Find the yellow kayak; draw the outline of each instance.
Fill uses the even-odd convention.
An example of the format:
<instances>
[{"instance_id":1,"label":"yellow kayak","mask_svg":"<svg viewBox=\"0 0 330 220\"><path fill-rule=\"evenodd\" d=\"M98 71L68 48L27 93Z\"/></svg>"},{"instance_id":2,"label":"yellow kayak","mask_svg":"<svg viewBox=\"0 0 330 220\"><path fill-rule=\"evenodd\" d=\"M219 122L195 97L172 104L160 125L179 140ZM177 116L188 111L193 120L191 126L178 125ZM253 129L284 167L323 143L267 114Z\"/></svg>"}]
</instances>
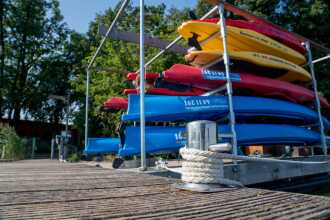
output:
<instances>
[{"instance_id":1,"label":"yellow kayak","mask_svg":"<svg viewBox=\"0 0 330 220\"><path fill-rule=\"evenodd\" d=\"M306 59L303 55L296 51L264 35L254 31L247 29L239 28L231 26L227 26L227 42L228 50L233 51L252 51L260 53L269 54L288 60L296 64L301 65L306 63ZM218 50L223 51L222 42L220 35L220 28L218 23L204 22L190 21L184 23L178 28L178 32L180 33L183 38L188 39L192 38L194 34L197 36L197 40L200 44L203 50Z\"/></svg>"},{"instance_id":2,"label":"yellow kayak","mask_svg":"<svg viewBox=\"0 0 330 220\"><path fill-rule=\"evenodd\" d=\"M229 54L231 59L239 61L247 62L253 65L281 70L285 72L276 78L279 80L291 82L298 81L303 82L307 82L311 80L311 76L306 70L299 66L295 64L281 58L271 55L253 52L243 51L244 52L231 51ZM193 65L198 66L206 66L218 61L221 62L223 56L222 51L218 50L211 50L209 51L190 51L185 57L186 61L187 61Z\"/></svg>"}]
</instances>

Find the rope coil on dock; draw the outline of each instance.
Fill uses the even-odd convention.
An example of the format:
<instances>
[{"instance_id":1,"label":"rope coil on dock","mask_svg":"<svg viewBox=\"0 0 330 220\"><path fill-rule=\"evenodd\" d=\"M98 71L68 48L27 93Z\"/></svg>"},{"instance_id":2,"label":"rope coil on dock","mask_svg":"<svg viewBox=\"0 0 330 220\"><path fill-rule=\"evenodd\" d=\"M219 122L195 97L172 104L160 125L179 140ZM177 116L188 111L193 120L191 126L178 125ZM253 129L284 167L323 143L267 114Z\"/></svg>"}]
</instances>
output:
<instances>
[{"instance_id":1,"label":"rope coil on dock","mask_svg":"<svg viewBox=\"0 0 330 220\"><path fill-rule=\"evenodd\" d=\"M209 151L204 151L196 149L186 148L180 148L180 154L184 160L182 164L182 178L181 176L182 181L187 183L206 184L219 184L239 186L244 186L240 182L231 180L224 178L223 171L223 164L222 157L219 157L218 153L213 152Z\"/></svg>"}]
</instances>

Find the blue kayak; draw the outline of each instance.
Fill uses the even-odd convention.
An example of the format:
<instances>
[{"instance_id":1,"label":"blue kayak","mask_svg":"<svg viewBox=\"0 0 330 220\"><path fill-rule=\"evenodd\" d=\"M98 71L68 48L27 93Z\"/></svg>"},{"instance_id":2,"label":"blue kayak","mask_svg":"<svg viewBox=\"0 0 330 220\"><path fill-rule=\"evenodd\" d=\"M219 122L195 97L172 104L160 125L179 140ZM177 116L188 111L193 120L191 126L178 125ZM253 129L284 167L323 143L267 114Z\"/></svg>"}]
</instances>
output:
<instances>
[{"instance_id":1,"label":"blue kayak","mask_svg":"<svg viewBox=\"0 0 330 220\"><path fill-rule=\"evenodd\" d=\"M286 125L262 124L237 124L236 129L238 140L238 145L242 146L259 144L264 145L312 145L320 143L320 135L316 132L298 126ZM186 130L185 127L175 127L153 126L146 126L146 153L167 152L175 152L186 144L186 139L184 134ZM125 142L119 152L119 156L140 155L140 127L128 126L125 132ZM225 134L230 132L230 127L227 125L221 125L217 128L220 134ZM227 142L230 140L222 139L218 142Z\"/></svg>"},{"instance_id":2,"label":"blue kayak","mask_svg":"<svg viewBox=\"0 0 330 220\"><path fill-rule=\"evenodd\" d=\"M117 153L119 149L120 145L120 139L118 138L88 138L88 142L86 147L85 148L84 153L88 155L106 154Z\"/></svg>"},{"instance_id":3,"label":"blue kayak","mask_svg":"<svg viewBox=\"0 0 330 220\"><path fill-rule=\"evenodd\" d=\"M145 115L146 121L182 121L205 120L216 120L225 116L228 114L228 101L226 96L169 96L147 95L145 98ZM297 104L284 101L266 98L242 96L234 96L233 101L234 109L237 119L244 123L246 119L261 117L267 117L280 118L286 120L291 120L291 122L284 121L286 125L291 123L303 125L313 125L318 123L318 117L316 112L304 106ZM139 99L139 95L130 95L127 114L122 116L122 121L139 121L139 112L140 108ZM330 128L330 123L324 118L324 124L326 128Z\"/></svg>"}]
</instances>

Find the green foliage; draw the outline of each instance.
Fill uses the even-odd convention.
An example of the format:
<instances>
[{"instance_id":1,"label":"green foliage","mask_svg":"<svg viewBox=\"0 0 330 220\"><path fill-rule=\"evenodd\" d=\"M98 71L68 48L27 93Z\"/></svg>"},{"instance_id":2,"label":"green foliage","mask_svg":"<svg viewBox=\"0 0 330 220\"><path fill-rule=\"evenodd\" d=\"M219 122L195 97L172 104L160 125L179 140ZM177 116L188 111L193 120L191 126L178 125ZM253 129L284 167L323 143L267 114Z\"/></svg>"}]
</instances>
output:
<instances>
[{"instance_id":1,"label":"green foliage","mask_svg":"<svg viewBox=\"0 0 330 220\"><path fill-rule=\"evenodd\" d=\"M0 101L0 115L3 115L5 111L9 112L9 117L14 120L16 126L23 112L37 120L45 121L58 122L63 116L64 103L49 99L49 95L65 95L69 87L68 82L72 68L71 52L68 48L68 36L69 32L62 21L63 18L59 9L59 2L55 0L2 0L5 11L0 6L0 23L1 27L0 36L0 44L4 49L0 55L1 59L0 73L1 94L4 99Z\"/></svg>"},{"instance_id":2,"label":"green foliage","mask_svg":"<svg viewBox=\"0 0 330 220\"><path fill-rule=\"evenodd\" d=\"M72 163L79 162L80 160L80 156L76 153L73 154L72 153L68 159L68 161Z\"/></svg>"},{"instance_id":3,"label":"green foliage","mask_svg":"<svg viewBox=\"0 0 330 220\"><path fill-rule=\"evenodd\" d=\"M25 152L23 140L17 135L14 128L7 126L1 126L0 129L0 159L13 160L19 160L24 159L24 154Z\"/></svg>"}]
</instances>

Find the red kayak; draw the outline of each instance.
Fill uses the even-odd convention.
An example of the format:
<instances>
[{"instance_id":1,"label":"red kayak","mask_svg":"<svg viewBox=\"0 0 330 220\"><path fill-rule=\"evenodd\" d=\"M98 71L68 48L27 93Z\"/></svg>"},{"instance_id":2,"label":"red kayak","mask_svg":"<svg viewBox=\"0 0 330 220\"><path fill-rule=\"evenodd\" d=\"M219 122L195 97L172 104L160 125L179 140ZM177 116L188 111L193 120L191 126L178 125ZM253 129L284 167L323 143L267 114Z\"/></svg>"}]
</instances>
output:
<instances>
[{"instance_id":1,"label":"red kayak","mask_svg":"<svg viewBox=\"0 0 330 220\"><path fill-rule=\"evenodd\" d=\"M234 88L239 89L239 92L245 91L249 95L276 97L298 103L307 104L312 104L314 101L314 92L303 87L286 82L244 73L230 73ZM181 64L175 64L169 69L164 71L162 75L162 81L170 83L186 85L195 88L201 89L201 91L208 91L220 87L226 83L225 73L220 71L214 71ZM329 110L330 110L330 105L324 97L320 96L321 106Z\"/></svg>"},{"instance_id":2,"label":"red kayak","mask_svg":"<svg viewBox=\"0 0 330 220\"><path fill-rule=\"evenodd\" d=\"M280 42L303 54L305 54L307 50L303 47L302 43L298 38L293 35L289 33L276 28L265 23L256 22L252 22L244 20L228 19L226 19L226 24L230 26L247 29L249 29L259 33L263 34ZM217 18L211 18L213 19L208 19L202 21L204 22L209 22L216 23L220 20Z\"/></svg>"},{"instance_id":3,"label":"red kayak","mask_svg":"<svg viewBox=\"0 0 330 220\"><path fill-rule=\"evenodd\" d=\"M184 91L176 91L171 89L165 88L150 88L146 90L146 94L160 95L179 96L197 96L201 95L205 93L205 91L197 88L191 88L190 90ZM139 93L139 89L125 89L124 92L126 95L131 94L137 94Z\"/></svg>"},{"instance_id":4,"label":"red kayak","mask_svg":"<svg viewBox=\"0 0 330 220\"><path fill-rule=\"evenodd\" d=\"M118 97L114 97L109 99L103 103L102 108L105 110L114 110L127 109L128 107L128 99L126 98Z\"/></svg>"},{"instance_id":5,"label":"red kayak","mask_svg":"<svg viewBox=\"0 0 330 220\"><path fill-rule=\"evenodd\" d=\"M148 80L153 81L160 77L160 74L158 73L147 73L146 72L145 77L147 81L150 81ZM131 81L137 80L136 79L139 74L135 72L131 72L127 74L127 79Z\"/></svg>"}]
</instances>

